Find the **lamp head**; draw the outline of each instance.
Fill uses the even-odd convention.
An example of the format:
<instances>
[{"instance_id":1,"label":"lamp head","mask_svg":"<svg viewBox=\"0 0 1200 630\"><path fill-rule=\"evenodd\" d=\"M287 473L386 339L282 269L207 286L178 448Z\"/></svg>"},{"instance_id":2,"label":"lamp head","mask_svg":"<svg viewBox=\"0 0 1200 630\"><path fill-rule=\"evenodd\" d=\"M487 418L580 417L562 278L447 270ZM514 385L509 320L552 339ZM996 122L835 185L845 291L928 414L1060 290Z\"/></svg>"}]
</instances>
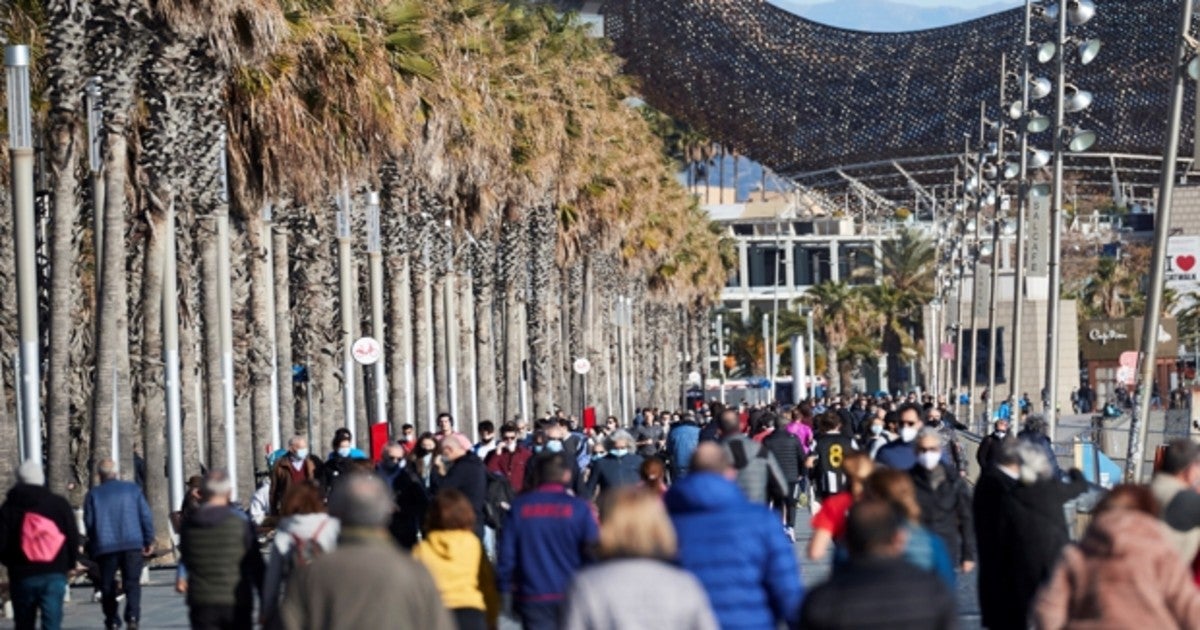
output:
<instances>
[{"instance_id":1,"label":"lamp head","mask_svg":"<svg viewBox=\"0 0 1200 630\"><path fill-rule=\"evenodd\" d=\"M1036 59L1038 63L1044 64L1054 59L1057 53L1057 47L1055 43L1051 42L1046 42L1038 45L1036 53Z\"/></svg>"},{"instance_id":2,"label":"lamp head","mask_svg":"<svg viewBox=\"0 0 1200 630\"><path fill-rule=\"evenodd\" d=\"M1075 128L1068 132L1067 143L1068 150L1072 152L1082 152L1087 150L1094 145L1097 140L1097 134L1092 131Z\"/></svg>"},{"instance_id":3,"label":"lamp head","mask_svg":"<svg viewBox=\"0 0 1200 630\"><path fill-rule=\"evenodd\" d=\"M1067 6L1067 18L1069 23L1073 26L1080 26L1090 21L1095 16L1096 10L1093 0L1070 0Z\"/></svg>"},{"instance_id":4,"label":"lamp head","mask_svg":"<svg viewBox=\"0 0 1200 630\"><path fill-rule=\"evenodd\" d=\"M1049 117L1039 114L1036 112L1031 112L1028 120L1026 126L1027 131L1034 134L1046 131L1052 125Z\"/></svg>"},{"instance_id":5,"label":"lamp head","mask_svg":"<svg viewBox=\"0 0 1200 630\"><path fill-rule=\"evenodd\" d=\"M1081 65L1089 65L1098 55L1102 45L1100 40L1094 38L1083 41L1079 44L1078 49Z\"/></svg>"},{"instance_id":6,"label":"lamp head","mask_svg":"<svg viewBox=\"0 0 1200 630\"><path fill-rule=\"evenodd\" d=\"M1052 90L1052 85L1049 79L1042 77L1030 78L1029 95L1031 99L1036 100L1044 98L1050 94Z\"/></svg>"},{"instance_id":7,"label":"lamp head","mask_svg":"<svg viewBox=\"0 0 1200 630\"><path fill-rule=\"evenodd\" d=\"M1078 113L1088 108L1091 104L1093 100L1093 94L1088 91L1080 89L1072 85L1068 86L1066 98L1064 102L1064 110L1068 113Z\"/></svg>"}]
</instances>

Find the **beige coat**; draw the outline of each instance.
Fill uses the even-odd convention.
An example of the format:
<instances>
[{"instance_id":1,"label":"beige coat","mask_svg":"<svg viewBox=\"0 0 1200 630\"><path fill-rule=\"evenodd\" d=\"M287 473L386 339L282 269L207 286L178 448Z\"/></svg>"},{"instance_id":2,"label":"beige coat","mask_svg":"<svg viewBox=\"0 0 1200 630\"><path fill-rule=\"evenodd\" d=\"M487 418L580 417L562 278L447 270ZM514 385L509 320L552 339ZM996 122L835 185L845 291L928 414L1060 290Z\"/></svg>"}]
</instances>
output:
<instances>
[{"instance_id":1,"label":"beige coat","mask_svg":"<svg viewBox=\"0 0 1200 630\"><path fill-rule=\"evenodd\" d=\"M396 547L386 531L356 531L343 529L337 549L295 573L288 585L281 608L282 626L287 630L349 630L383 628L420 628L424 630L455 630L455 625L428 571Z\"/></svg>"},{"instance_id":2,"label":"beige coat","mask_svg":"<svg viewBox=\"0 0 1200 630\"><path fill-rule=\"evenodd\" d=\"M1165 525L1153 517L1140 512L1122 510L1105 513L1096 518L1079 544L1066 547L1050 580L1037 595L1034 612L1037 627L1043 629L1092 629L1139 628L1159 630L1200 628L1200 592L1193 583L1190 570L1169 540Z\"/></svg>"}]
</instances>

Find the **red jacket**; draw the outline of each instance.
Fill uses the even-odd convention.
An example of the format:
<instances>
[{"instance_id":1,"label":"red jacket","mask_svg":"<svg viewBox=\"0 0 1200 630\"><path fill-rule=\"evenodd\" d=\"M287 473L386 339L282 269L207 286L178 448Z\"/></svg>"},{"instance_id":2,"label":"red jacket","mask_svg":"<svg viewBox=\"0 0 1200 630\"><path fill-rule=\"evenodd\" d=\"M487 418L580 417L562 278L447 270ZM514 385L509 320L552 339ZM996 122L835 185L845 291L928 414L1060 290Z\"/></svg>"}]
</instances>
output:
<instances>
[{"instance_id":1,"label":"red jacket","mask_svg":"<svg viewBox=\"0 0 1200 630\"><path fill-rule=\"evenodd\" d=\"M531 450L519 444L515 451L510 451L501 446L493 450L488 456L486 463L486 468L489 473L499 473L504 475L509 481L515 493L519 493L523 490L526 467L533 454Z\"/></svg>"}]
</instances>

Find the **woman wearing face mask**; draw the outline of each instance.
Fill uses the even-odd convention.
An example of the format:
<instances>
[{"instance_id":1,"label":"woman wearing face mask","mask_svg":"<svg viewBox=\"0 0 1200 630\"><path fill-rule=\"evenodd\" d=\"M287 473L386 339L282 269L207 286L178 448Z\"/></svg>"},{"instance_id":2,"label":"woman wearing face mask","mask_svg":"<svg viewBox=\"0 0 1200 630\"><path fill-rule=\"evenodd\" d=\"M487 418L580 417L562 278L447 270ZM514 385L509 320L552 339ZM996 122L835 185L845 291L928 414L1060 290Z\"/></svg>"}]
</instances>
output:
<instances>
[{"instance_id":1,"label":"woman wearing face mask","mask_svg":"<svg viewBox=\"0 0 1200 630\"><path fill-rule=\"evenodd\" d=\"M367 455L362 450L351 446L352 440L352 435L349 429L344 427L336 430L331 445L332 450L327 457L327 461L331 461L336 456L351 459L367 459Z\"/></svg>"},{"instance_id":2,"label":"woman wearing face mask","mask_svg":"<svg viewBox=\"0 0 1200 630\"><path fill-rule=\"evenodd\" d=\"M428 491L430 484L431 474L434 467L437 448L437 442L432 432L425 432L418 437L415 447L409 457L409 465L421 481L423 487Z\"/></svg>"},{"instance_id":3,"label":"woman wearing face mask","mask_svg":"<svg viewBox=\"0 0 1200 630\"><path fill-rule=\"evenodd\" d=\"M860 442L871 458L874 459L879 449L893 440L898 436L891 434L886 430L885 417L885 412L881 409L876 409L866 427Z\"/></svg>"},{"instance_id":4,"label":"woman wearing face mask","mask_svg":"<svg viewBox=\"0 0 1200 630\"><path fill-rule=\"evenodd\" d=\"M921 522L942 539L953 562L963 573L970 572L974 567L976 557L972 508L970 493L965 481L943 462L943 443L941 435L935 429L927 428L920 431L915 441L917 464L910 471L921 512Z\"/></svg>"}]
</instances>

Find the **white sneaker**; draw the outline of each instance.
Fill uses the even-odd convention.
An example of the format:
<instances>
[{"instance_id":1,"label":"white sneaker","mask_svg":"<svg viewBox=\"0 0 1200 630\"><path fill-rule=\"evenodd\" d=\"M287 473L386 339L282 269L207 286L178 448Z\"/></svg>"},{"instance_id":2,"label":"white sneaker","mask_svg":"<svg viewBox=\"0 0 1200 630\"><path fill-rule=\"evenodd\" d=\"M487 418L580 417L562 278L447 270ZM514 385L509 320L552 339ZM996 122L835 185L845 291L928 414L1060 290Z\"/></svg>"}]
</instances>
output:
<instances>
[{"instance_id":1,"label":"white sneaker","mask_svg":"<svg viewBox=\"0 0 1200 630\"><path fill-rule=\"evenodd\" d=\"M793 527L785 527L785 531L790 541L793 543L796 541L794 529Z\"/></svg>"},{"instance_id":2,"label":"white sneaker","mask_svg":"<svg viewBox=\"0 0 1200 630\"><path fill-rule=\"evenodd\" d=\"M93 603L98 603L102 601L102 593L98 590L93 592L92 599Z\"/></svg>"}]
</instances>

